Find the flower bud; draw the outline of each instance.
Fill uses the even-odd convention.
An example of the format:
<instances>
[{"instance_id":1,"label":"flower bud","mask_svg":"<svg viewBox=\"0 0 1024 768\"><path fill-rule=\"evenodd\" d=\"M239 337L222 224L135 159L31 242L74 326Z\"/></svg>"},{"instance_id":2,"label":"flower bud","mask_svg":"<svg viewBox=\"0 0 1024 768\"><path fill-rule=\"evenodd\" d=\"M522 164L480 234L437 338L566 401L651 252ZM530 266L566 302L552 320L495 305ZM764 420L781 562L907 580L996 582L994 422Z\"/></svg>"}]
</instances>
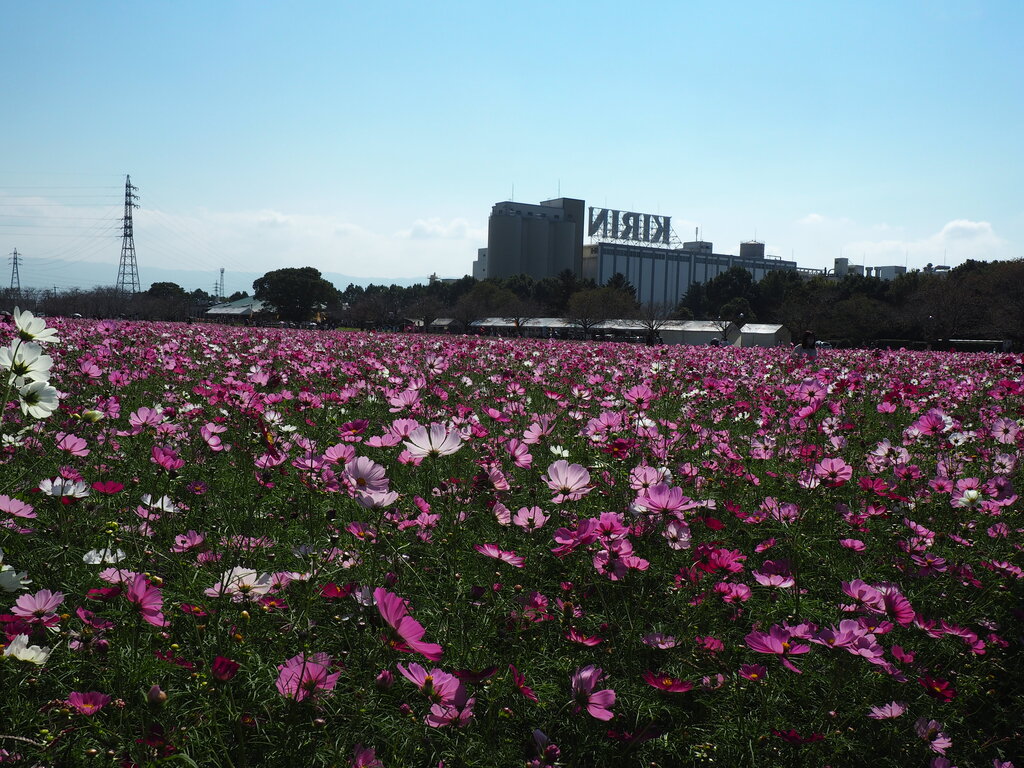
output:
<instances>
[{"instance_id":1,"label":"flower bud","mask_svg":"<svg viewBox=\"0 0 1024 768\"><path fill-rule=\"evenodd\" d=\"M154 684L149 690L147 694L147 700L150 705L156 707L162 706L167 701L168 697L165 691L162 690L159 685Z\"/></svg>"}]
</instances>

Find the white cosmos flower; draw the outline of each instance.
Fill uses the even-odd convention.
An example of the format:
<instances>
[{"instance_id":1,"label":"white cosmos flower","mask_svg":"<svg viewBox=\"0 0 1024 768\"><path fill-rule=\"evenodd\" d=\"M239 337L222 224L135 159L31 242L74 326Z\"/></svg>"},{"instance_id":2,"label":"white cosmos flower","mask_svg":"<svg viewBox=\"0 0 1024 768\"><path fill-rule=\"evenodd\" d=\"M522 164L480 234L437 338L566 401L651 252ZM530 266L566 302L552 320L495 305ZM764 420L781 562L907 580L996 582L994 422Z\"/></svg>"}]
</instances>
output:
<instances>
[{"instance_id":1,"label":"white cosmos flower","mask_svg":"<svg viewBox=\"0 0 1024 768\"><path fill-rule=\"evenodd\" d=\"M42 353L42 348L38 344L17 342L8 347L0 348L0 368L5 368L10 370L14 377L14 384L19 387L28 381L46 381L49 377L49 372L54 360L49 356Z\"/></svg>"},{"instance_id":2,"label":"white cosmos flower","mask_svg":"<svg viewBox=\"0 0 1024 768\"><path fill-rule=\"evenodd\" d=\"M17 572L11 566L5 565L0 565L0 589L6 592L14 592L26 587L32 582L27 577L27 571Z\"/></svg>"},{"instance_id":3,"label":"white cosmos flower","mask_svg":"<svg viewBox=\"0 0 1024 768\"><path fill-rule=\"evenodd\" d=\"M7 592L15 592L31 583L31 580L27 578L27 572L17 572L10 566L3 563L4 552L0 549L0 588Z\"/></svg>"},{"instance_id":4,"label":"white cosmos flower","mask_svg":"<svg viewBox=\"0 0 1024 768\"><path fill-rule=\"evenodd\" d=\"M48 495L58 497L67 497L82 498L87 497L90 493L89 487L84 482L65 479L65 478L58 477L53 479L48 478L39 482L39 490Z\"/></svg>"},{"instance_id":5,"label":"white cosmos flower","mask_svg":"<svg viewBox=\"0 0 1024 768\"><path fill-rule=\"evenodd\" d=\"M242 567L235 567L223 574L220 581L212 587L204 591L210 597L230 596L233 602L255 601L267 594L271 588L273 578L271 574L260 574L254 570Z\"/></svg>"},{"instance_id":6,"label":"white cosmos flower","mask_svg":"<svg viewBox=\"0 0 1024 768\"><path fill-rule=\"evenodd\" d=\"M45 664L51 652L50 648L46 647L33 646L28 646L28 635L22 634L18 634L3 651L3 656L9 656L23 661L27 661L39 665Z\"/></svg>"},{"instance_id":7,"label":"white cosmos flower","mask_svg":"<svg viewBox=\"0 0 1024 768\"><path fill-rule=\"evenodd\" d=\"M59 341L56 330L47 327L44 319L35 317L30 311L21 312L19 308L15 306L13 317L19 336L23 341L37 341L42 342Z\"/></svg>"},{"instance_id":8,"label":"white cosmos flower","mask_svg":"<svg viewBox=\"0 0 1024 768\"><path fill-rule=\"evenodd\" d=\"M449 431L444 424L433 423L429 428L421 426L412 431L408 436L408 440L403 443L412 456L419 457L449 455L454 453L462 447L462 438L457 430Z\"/></svg>"},{"instance_id":9,"label":"white cosmos flower","mask_svg":"<svg viewBox=\"0 0 1024 768\"><path fill-rule=\"evenodd\" d=\"M125 552L119 549L113 550L106 548L101 549L92 549L83 556L83 562L90 565L103 564L111 564L119 562L127 557Z\"/></svg>"},{"instance_id":10,"label":"white cosmos flower","mask_svg":"<svg viewBox=\"0 0 1024 768\"><path fill-rule=\"evenodd\" d=\"M46 381L34 381L22 386L19 390L20 402L23 414L40 419L49 417L58 407L58 401L57 390Z\"/></svg>"}]
</instances>

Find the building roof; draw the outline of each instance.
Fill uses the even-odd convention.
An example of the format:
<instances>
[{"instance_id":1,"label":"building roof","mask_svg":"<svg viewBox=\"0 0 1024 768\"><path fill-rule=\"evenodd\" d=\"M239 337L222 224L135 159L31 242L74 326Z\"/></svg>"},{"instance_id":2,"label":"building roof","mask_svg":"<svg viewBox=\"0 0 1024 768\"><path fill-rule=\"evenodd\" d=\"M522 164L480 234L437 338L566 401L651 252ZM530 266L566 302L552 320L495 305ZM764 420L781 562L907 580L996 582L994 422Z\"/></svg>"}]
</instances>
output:
<instances>
[{"instance_id":1,"label":"building roof","mask_svg":"<svg viewBox=\"0 0 1024 768\"><path fill-rule=\"evenodd\" d=\"M228 302L216 305L207 310L206 315L245 316L257 314L263 312L275 312L274 307L266 302L250 297L244 297L233 302Z\"/></svg>"},{"instance_id":2,"label":"building roof","mask_svg":"<svg viewBox=\"0 0 1024 768\"><path fill-rule=\"evenodd\" d=\"M742 326L741 333L746 334L757 334L774 335L785 327L780 324L763 324L749 323Z\"/></svg>"}]
</instances>

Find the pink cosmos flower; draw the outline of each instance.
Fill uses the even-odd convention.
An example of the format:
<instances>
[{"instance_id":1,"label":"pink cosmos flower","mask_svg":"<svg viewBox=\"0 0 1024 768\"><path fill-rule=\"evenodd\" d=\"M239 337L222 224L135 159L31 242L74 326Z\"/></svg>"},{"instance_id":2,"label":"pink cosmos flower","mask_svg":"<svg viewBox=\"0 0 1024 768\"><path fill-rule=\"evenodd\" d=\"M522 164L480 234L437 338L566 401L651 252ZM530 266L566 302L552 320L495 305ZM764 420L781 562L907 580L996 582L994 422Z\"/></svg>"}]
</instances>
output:
<instances>
[{"instance_id":1,"label":"pink cosmos flower","mask_svg":"<svg viewBox=\"0 0 1024 768\"><path fill-rule=\"evenodd\" d=\"M526 680L524 675L513 665L509 663L509 669L512 675L514 685L524 697L533 702L539 702L538 698L532 689L526 685Z\"/></svg>"},{"instance_id":2,"label":"pink cosmos flower","mask_svg":"<svg viewBox=\"0 0 1024 768\"><path fill-rule=\"evenodd\" d=\"M350 768L384 768L383 762L378 759L373 748L365 747L360 743L355 746L352 757L348 764Z\"/></svg>"},{"instance_id":3,"label":"pink cosmos flower","mask_svg":"<svg viewBox=\"0 0 1024 768\"><path fill-rule=\"evenodd\" d=\"M636 507L655 514L679 514L697 508L699 504L683 494L682 489L661 482L648 488L638 496L634 503Z\"/></svg>"},{"instance_id":4,"label":"pink cosmos flower","mask_svg":"<svg viewBox=\"0 0 1024 768\"><path fill-rule=\"evenodd\" d=\"M643 679L651 686L664 691L674 693L685 692L689 691L694 687L691 682L678 679L668 675L655 675L651 670L646 670L642 675Z\"/></svg>"},{"instance_id":5,"label":"pink cosmos flower","mask_svg":"<svg viewBox=\"0 0 1024 768\"><path fill-rule=\"evenodd\" d=\"M445 425L434 423L429 428L421 426L412 431L404 443L406 449L412 457L417 458L434 457L453 454L462 447L462 437L457 431L449 431Z\"/></svg>"},{"instance_id":6,"label":"pink cosmos flower","mask_svg":"<svg viewBox=\"0 0 1024 768\"><path fill-rule=\"evenodd\" d=\"M603 638L596 636L586 636L574 627L570 627L569 631L565 635L566 639L581 645L589 647L597 646L603 642Z\"/></svg>"},{"instance_id":7,"label":"pink cosmos flower","mask_svg":"<svg viewBox=\"0 0 1024 768\"><path fill-rule=\"evenodd\" d=\"M556 492L552 503L560 503L564 501L574 501L580 499L592 490L590 484L590 476L586 469L578 464L570 464L563 459L559 459L549 466L547 474L541 477L551 490Z\"/></svg>"},{"instance_id":8,"label":"pink cosmos flower","mask_svg":"<svg viewBox=\"0 0 1024 768\"><path fill-rule=\"evenodd\" d=\"M841 458L825 458L816 465L814 469L815 475L820 478L825 485L829 487L836 488L840 487L848 482L852 478L853 468Z\"/></svg>"},{"instance_id":9,"label":"pink cosmos flower","mask_svg":"<svg viewBox=\"0 0 1024 768\"><path fill-rule=\"evenodd\" d=\"M451 704L457 701L465 701L465 691L462 682L455 676L436 668L429 671L417 663L411 663L406 666L400 663L396 665L400 673L411 682L429 699L434 703Z\"/></svg>"},{"instance_id":10,"label":"pink cosmos flower","mask_svg":"<svg viewBox=\"0 0 1024 768\"><path fill-rule=\"evenodd\" d=\"M384 467L365 457L360 456L346 463L342 477L346 479L352 488L358 492L370 493L385 492L389 490L389 480L386 475L386 471Z\"/></svg>"},{"instance_id":11,"label":"pink cosmos flower","mask_svg":"<svg viewBox=\"0 0 1024 768\"><path fill-rule=\"evenodd\" d=\"M924 740L929 742L929 747L935 752L944 755L946 750L952 746L952 740L947 733L943 731L944 726L941 722L921 717L915 723L915 730L918 736Z\"/></svg>"},{"instance_id":12,"label":"pink cosmos flower","mask_svg":"<svg viewBox=\"0 0 1024 768\"><path fill-rule=\"evenodd\" d=\"M518 467L525 469L529 469L532 465L533 458L526 444L517 439L510 439L505 447L512 458L514 464Z\"/></svg>"},{"instance_id":13,"label":"pink cosmos flower","mask_svg":"<svg viewBox=\"0 0 1024 768\"><path fill-rule=\"evenodd\" d=\"M651 633L641 638L644 644L654 648L664 650L676 647L677 643L677 639L672 636L665 635L661 633Z\"/></svg>"},{"instance_id":14,"label":"pink cosmos flower","mask_svg":"<svg viewBox=\"0 0 1024 768\"><path fill-rule=\"evenodd\" d=\"M676 519L671 519L662 534L664 538L668 541L669 547L674 550L681 550L690 548L692 544L692 535L689 527L687 523Z\"/></svg>"},{"instance_id":15,"label":"pink cosmos flower","mask_svg":"<svg viewBox=\"0 0 1024 768\"><path fill-rule=\"evenodd\" d=\"M189 530L184 534L177 535L174 540L175 544L171 547L171 551L175 553L182 553L199 547L203 545L205 541L205 537L201 534L193 530Z\"/></svg>"},{"instance_id":16,"label":"pink cosmos flower","mask_svg":"<svg viewBox=\"0 0 1024 768\"><path fill-rule=\"evenodd\" d=\"M329 692L334 689L340 673L330 673L331 659L326 653L317 653L307 657L303 654L296 655L278 667L279 673L276 683L277 689L282 696L298 701L302 701L321 692Z\"/></svg>"},{"instance_id":17,"label":"pink cosmos flower","mask_svg":"<svg viewBox=\"0 0 1024 768\"><path fill-rule=\"evenodd\" d=\"M72 434L66 434L59 431L56 435L58 448L68 452L77 457L85 457L90 453L85 440Z\"/></svg>"},{"instance_id":18,"label":"pink cosmos flower","mask_svg":"<svg viewBox=\"0 0 1024 768\"><path fill-rule=\"evenodd\" d=\"M778 625L773 625L767 633L755 631L748 634L745 639L747 645L754 651L776 655L786 668L796 673L802 673L787 658L792 655L806 653L811 649L808 645L792 642L793 636L790 631Z\"/></svg>"},{"instance_id":19,"label":"pink cosmos flower","mask_svg":"<svg viewBox=\"0 0 1024 768\"><path fill-rule=\"evenodd\" d=\"M142 619L154 626L161 627L169 625L162 612L163 601L161 590L152 585L142 576L136 576L129 587L125 594L129 601L138 606Z\"/></svg>"},{"instance_id":20,"label":"pink cosmos flower","mask_svg":"<svg viewBox=\"0 0 1024 768\"><path fill-rule=\"evenodd\" d=\"M611 720L614 716L610 708L615 704L616 696L614 690L609 689L598 691L593 690L603 676L603 670L591 665L579 669L571 675L572 698L575 704L574 711L578 713L585 707L589 714L597 719L604 721Z\"/></svg>"},{"instance_id":21,"label":"pink cosmos flower","mask_svg":"<svg viewBox=\"0 0 1024 768\"><path fill-rule=\"evenodd\" d=\"M93 691L94 692L72 692L66 701L67 705L79 713L86 716L91 716L95 714L107 704L110 700L110 696L102 693Z\"/></svg>"},{"instance_id":22,"label":"pink cosmos flower","mask_svg":"<svg viewBox=\"0 0 1024 768\"><path fill-rule=\"evenodd\" d=\"M0 511L13 516L26 519L31 519L37 517L32 506L18 499L10 497L6 495L0 495Z\"/></svg>"},{"instance_id":23,"label":"pink cosmos flower","mask_svg":"<svg viewBox=\"0 0 1024 768\"><path fill-rule=\"evenodd\" d=\"M767 673L767 669L763 665L755 664L743 664L739 670L739 675L745 679L752 681L760 681L764 679Z\"/></svg>"},{"instance_id":24,"label":"pink cosmos flower","mask_svg":"<svg viewBox=\"0 0 1024 768\"><path fill-rule=\"evenodd\" d=\"M31 595L26 594L19 597L10 612L30 623L36 623L46 626L56 625L60 620L55 610L64 601L64 594L60 592L52 592L47 589L43 589Z\"/></svg>"},{"instance_id":25,"label":"pink cosmos flower","mask_svg":"<svg viewBox=\"0 0 1024 768\"><path fill-rule=\"evenodd\" d=\"M870 711L867 717L878 720L887 719L891 719L899 717L906 712L907 706L904 702L893 701L884 705L871 707Z\"/></svg>"},{"instance_id":26,"label":"pink cosmos flower","mask_svg":"<svg viewBox=\"0 0 1024 768\"><path fill-rule=\"evenodd\" d=\"M434 661L440 660L444 649L438 644L421 642L425 631L424 627L409 615L405 601L400 597L382 588L376 588L373 593L379 612L394 633L387 641L396 650L407 653L419 653L429 660Z\"/></svg>"},{"instance_id":27,"label":"pink cosmos flower","mask_svg":"<svg viewBox=\"0 0 1024 768\"><path fill-rule=\"evenodd\" d=\"M177 451L168 447L155 444L151 450L151 461L163 469L171 473L175 472L183 467L185 462L179 455Z\"/></svg>"},{"instance_id":28,"label":"pink cosmos flower","mask_svg":"<svg viewBox=\"0 0 1024 768\"><path fill-rule=\"evenodd\" d=\"M211 665L211 676L220 682L227 682L233 678L237 673L240 667L239 663L229 658L221 656L217 656Z\"/></svg>"},{"instance_id":29,"label":"pink cosmos flower","mask_svg":"<svg viewBox=\"0 0 1024 768\"><path fill-rule=\"evenodd\" d=\"M506 551L499 548L497 544L492 544L488 543L473 546L475 550L487 556L507 563L518 568L523 568L525 564L524 558L511 551Z\"/></svg>"},{"instance_id":30,"label":"pink cosmos flower","mask_svg":"<svg viewBox=\"0 0 1024 768\"><path fill-rule=\"evenodd\" d=\"M540 528L546 523L549 518L538 506L528 507L524 507L520 508L511 519L511 522L524 530L529 531L535 530Z\"/></svg>"}]
</instances>

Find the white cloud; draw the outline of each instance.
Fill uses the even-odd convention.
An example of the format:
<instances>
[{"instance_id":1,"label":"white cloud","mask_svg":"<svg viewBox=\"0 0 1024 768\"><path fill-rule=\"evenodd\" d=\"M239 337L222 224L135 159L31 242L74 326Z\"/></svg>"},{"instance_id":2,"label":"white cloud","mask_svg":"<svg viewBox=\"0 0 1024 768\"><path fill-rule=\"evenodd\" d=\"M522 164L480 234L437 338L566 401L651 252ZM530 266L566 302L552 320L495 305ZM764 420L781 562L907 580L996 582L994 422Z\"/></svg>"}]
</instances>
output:
<instances>
[{"instance_id":1,"label":"white cloud","mask_svg":"<svg viewBox=\"0 0 1024 768\"><path fill-rule=\"evenodd\" d=\"M418 219L409 228L396 232L395 237L402 239L441 239L464 240L471 239L476 242L486 239L486 233L481 230L473 230L465 219L457 218L446 222L438 218Z\"/></svg>"},{"instance_id":2,"label":"white cloud","mask_svg":"<svg viewBox=\"0 0 1024 768\"><path fill-rule=\"evenodd\" d=\"M954 265L969 259L988 261L1008 258L1007 242L998 236L989 222L958 219L947 223L937 232L926 237L911 239L896 238L877 240L861 240L848 243L844 248L854 259L859 253L865 257L869 265L901 264L906 262L912 267L929 263Z\"/></svg>"}]
</instances>

